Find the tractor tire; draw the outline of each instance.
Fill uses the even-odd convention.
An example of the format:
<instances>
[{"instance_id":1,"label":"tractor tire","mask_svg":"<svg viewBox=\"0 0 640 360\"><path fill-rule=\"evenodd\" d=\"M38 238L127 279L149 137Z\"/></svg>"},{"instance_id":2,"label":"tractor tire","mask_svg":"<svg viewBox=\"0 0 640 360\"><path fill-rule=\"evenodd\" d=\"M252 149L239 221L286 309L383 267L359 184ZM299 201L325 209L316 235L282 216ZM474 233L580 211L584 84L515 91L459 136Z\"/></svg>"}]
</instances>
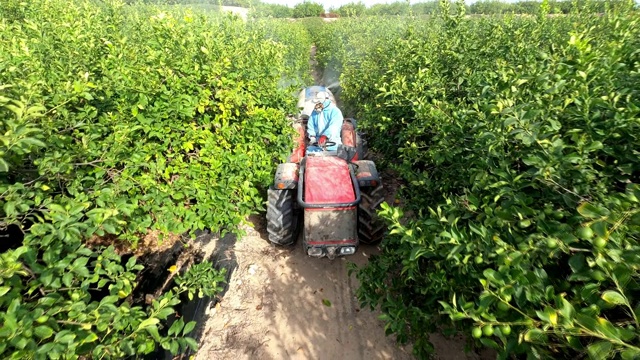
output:
<instances>
[{"instance_id":1,"label":"tractor tire","mask_svg":"<svg viewBox=\"0 0 640 360\"><path fill-rule=\"evenodd\" d=\"M379 218L376 212L379 208L381 203L384 202L384 193L382 184L375 187L371 187L361 188L361 202L358 208L358 235L360 243L367 244L376 244L381 241L385 233L386 227L382 219Z\"/></svg>"},{"instance_id":2,"label":"tractor tire","mask_svg":"<svg viewBox=\"0 0 640 360\"><path fill-rule=\"evenodd\" d=\"M267 229L269 242L279 245L290 245L294 243L296 238L296 233L297 217L294 208L295 201L294 196L295 190L278 190L269 188L267 192L268 194L267 217Z\"/></svg>"}]
</instances>

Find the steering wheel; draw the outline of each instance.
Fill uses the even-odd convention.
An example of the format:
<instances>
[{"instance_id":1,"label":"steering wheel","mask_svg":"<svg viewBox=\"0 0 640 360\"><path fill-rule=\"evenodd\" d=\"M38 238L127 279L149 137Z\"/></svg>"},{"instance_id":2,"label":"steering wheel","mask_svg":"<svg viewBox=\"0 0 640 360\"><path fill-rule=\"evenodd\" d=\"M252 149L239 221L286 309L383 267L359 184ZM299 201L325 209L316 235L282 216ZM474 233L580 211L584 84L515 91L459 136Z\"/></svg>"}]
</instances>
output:
<instances>
[{"instance_id":1,"label":"steering wheel","mask_svg":"<svg viewBox=\"0 0 640 360\"><path fill-rule=\"evenodd\" d=\"M324 150L326 150L327 147L335 146L337 143L333 141L325 141L324 145L322 146L319 145L318 141L317 141L313 143L308 144L311 146L321 147Z\"/></svg>"}]
</instances>

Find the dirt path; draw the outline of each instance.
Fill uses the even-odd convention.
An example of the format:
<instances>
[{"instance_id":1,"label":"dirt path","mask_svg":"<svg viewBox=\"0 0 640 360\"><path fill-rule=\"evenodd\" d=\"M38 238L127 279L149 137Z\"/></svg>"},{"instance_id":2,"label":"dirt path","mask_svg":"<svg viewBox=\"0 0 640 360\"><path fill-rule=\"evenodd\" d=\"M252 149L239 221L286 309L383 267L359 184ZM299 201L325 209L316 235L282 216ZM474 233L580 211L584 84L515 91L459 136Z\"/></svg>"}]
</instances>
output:
<instances>
[{"instance_id":1,"label":"dirt path","mask_svg":"<svg viewBox=\"0 0 640 360\"><path fill-rule=\"evenodd\" d=\"M201 348L195 359L410 359L409 350L399 348L390 337L385 337L382 324L372 312L360 308L354 296L356 285L355 276L348 276L346 258L333 260L309 258L299 245L286 248L271 246L266 239L264 224L259 220L254 223L255 229L248 229L247 235L235 243L234 249L237 265L230 280L230 287L220 302L210 310L203 331ZM366 263L368 252L376 248L361 247L359 253L347 259L359 264Z\"/></svg>"},{"instance_id":2,"label":"dirt path","mask_svg":"<svg viewBox=\"0 0 640 360\"><path fill-rule=\"evenodd\" d=\"M246 227L247 235L237 241L232 235L221 239L212 238L208 247L224 248L227 260L235 266L229 280L229 289L214 307L212 302L199 320L203 323L200 340L200 348L195 357L197 360L276 359L350 359L413 359L410 346L400 347L393 336L385 336L384 323L377 318L380 313L361 309L354 295L358 285L354 275L348 276L347 263L366 264L370 255L378 251L376 247L362 245L354 256L334 260L310 258L303 252L299 242L294 246L285 248L272 246L266 239L265 223L257 217L252 223L254 228ZM431 338L436 347L436 359L480 359L477 354L465 354L463 341L456 339L449 340L434 334Z\"/></svg>"}]
</instances>

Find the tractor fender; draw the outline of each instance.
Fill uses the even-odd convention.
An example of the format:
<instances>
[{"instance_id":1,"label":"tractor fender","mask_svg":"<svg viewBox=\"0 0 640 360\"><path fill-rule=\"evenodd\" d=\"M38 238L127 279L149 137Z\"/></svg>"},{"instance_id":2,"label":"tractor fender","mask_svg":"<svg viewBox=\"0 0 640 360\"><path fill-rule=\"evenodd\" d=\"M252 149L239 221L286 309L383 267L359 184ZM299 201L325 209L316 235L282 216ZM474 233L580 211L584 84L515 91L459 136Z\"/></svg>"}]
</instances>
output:
<instances>
[{"instance_id":1,"label":"tractor fender","mask_svg":"<svg viewBox=\"0 0 640 360\"><path fill-rule=\"evenodd\" d=\"M375 165L373 161L369 160L360 160L356 161L351 162L355 168L356 177L360 187L375 187L381 183L378 172Z\"/></svg>"},{"instance_id":2,"label":"tractor fender","mask_svg":"<svg viewBox=\"0 0 640 360\"><path fill-rule=\"evenodd\" d=\"M341 135L342 147L344 147L342 154L337 155L348 161L354 161L362 159L362 140L360 136L356 131L356 120L352 118L346 118L343 122L341 130Z\"/></svg>"},{"instance_id":3,"label":"tractor fender","mask_svg":"<svg viewBox=\"0 0 640 360\"><path fill-rule=\"evenodd\" d=\"M293 126L296 132L294 136L294 140L296 144L296 148L294 149L292 153L289 157L287 161L293 163L298 163L304 158L306 149L305 138L306 140L306 130L304 125L300 123L295 123Z\"/></svg>"},{"instance_id":4,"label":"tractor fender","mask_svg":"<svg viewBox=\"0 0 640 360\"><path fill-rule=\"evenodd\" d=\"M346 118L343 122L341 130L341 140L343 145L356 148L357 143L355 125L351 118Z\"/></svg>"},{"instance_id":5,"label":"tractor fender","mask_svg":"<svg viewBox=\"0 0 640 360\"><path fill-rule=\"evenodd\" d=\"M298 184L299 172L299 164L295 163L282 163L277 166L274 183L274 188L279 190L288 189L296 189Z\"/></svg>"}]
</instances>

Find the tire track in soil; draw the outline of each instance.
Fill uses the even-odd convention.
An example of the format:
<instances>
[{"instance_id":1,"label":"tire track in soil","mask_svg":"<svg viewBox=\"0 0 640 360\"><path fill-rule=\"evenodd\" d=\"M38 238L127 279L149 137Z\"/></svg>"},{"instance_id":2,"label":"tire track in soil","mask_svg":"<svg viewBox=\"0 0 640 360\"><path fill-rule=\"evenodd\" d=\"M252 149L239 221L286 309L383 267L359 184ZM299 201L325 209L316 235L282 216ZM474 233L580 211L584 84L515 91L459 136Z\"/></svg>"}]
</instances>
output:
<instances>
[{"instance_id":1,"label":"tire track in soil","mask_svg":"<svg viewBox=\"0 0 640 360\"><path fill-rule=\"evenodd\" d=\"M294 359L347 359L351 360L378 359L413 359L410 346L400 346L395 341L395 337L385 335L384 323L378 319L379 312L360 308L354 293L359 285L355 275L349 276L347 265L350 261L362 267L368 260L369 256L379 251L375 246L360 246L356 255L335 260L310 258L305 254L300 244L300 238L292 247L275 247L268 242L265 222L262 217L252 217L249 225L242 228L248 233L237 241L213 237L207 247L220 248L219 242L232 245L231 255L235 260L236 267L228 281L228 290L218 302L210 302L198 320L201 324L200 331L200 349L195 355L196 360L214 359L218 360L255 359L265 360ZM435 333L430 337L436 348L436 359L450 360L489 359L492 355L482 356L464 351L464 339L460 337L449 339ZM324 305L322 300L329 300L331 306Z\"/></svg>"},{"instance_id":2,"label":"tire track in soil","mask_svg":"<svg viewBox=\"0 0 640 360\"><path fill-rule=\"evenodd\" d=\"M252 228L246 228L247 235L234 243L237 266L229 281L229 288L221 300L207 309L196 359L412 359L410 348L400 348L391 337L385 336L382 322L377 319L378 314L365 309L360 309L354 294L357 284L356 276L348 276L347 262L352 261L360 265L366 263L369 253L376 251L375 247L362 246L354 256L334 260L310 258L304 252L298 241L293 247L274 247L266 239L266 228L262 219L254 219ZM214 238L211 245L220 240Z\"/></svg>"}]
</instances>

